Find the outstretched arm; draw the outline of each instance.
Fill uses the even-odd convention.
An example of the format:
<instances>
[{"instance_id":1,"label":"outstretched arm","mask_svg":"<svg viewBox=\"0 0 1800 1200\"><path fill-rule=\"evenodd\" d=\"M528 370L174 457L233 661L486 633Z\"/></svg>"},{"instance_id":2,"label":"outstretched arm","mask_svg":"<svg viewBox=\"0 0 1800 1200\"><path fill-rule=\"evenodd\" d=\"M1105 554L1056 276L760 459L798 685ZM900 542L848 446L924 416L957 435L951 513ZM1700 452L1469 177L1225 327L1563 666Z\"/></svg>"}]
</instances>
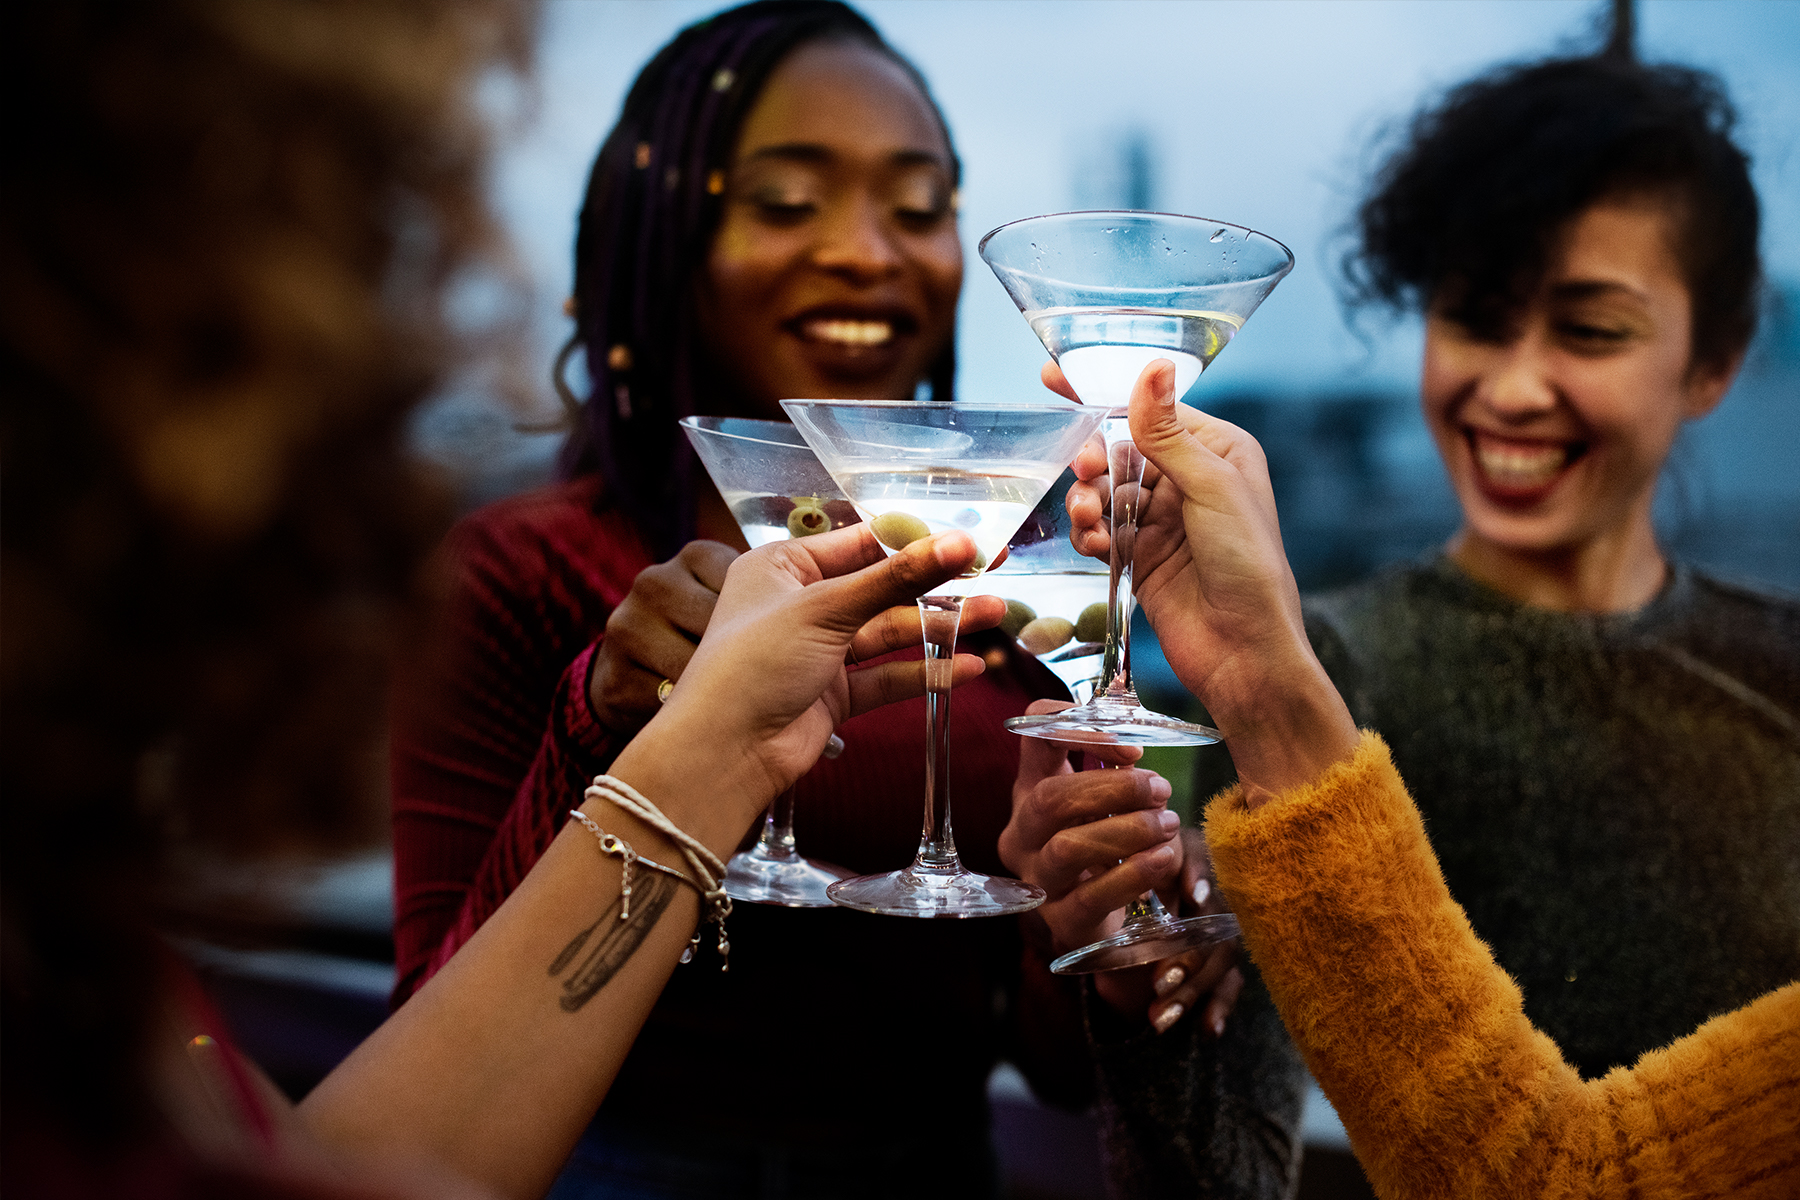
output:
<instances>
[{"instance_id":1,"label":"outstretched arm","mask_svg":"<svg viewBox=\"0 0 1800 1200\"><path fill-rule=\"evenodd\" d=\"M1219 878L1288 1029L1339 1112L1378 1193L1397 1197L1674 1194L1792 1195L1800 1174L1800 984L1790 985L1601 1081L1584 1083L1524 1015L1519 990L1493 960L1446 888L1420 819L1378 738L1357 733L1306 640L1259 448L1243 431L1175 404L1170 370L1155 364L1142 375L1130 401L1133 438L1159 471L1138 540L1139 590L1172 665L1230 738L1243 783L1209 806L1207 832Z\"/></svg>"},{"instance_id":2,"label":"outstretched arm","mask_svg":"<svg viewBox=\"0 0 1800 1200\"><path fill-rule=\"evenodd\" d=\"M454 959L305 1100L301 1114L317 1137L343 1152L440 1162L507 1195L541 1195L594 1112L694 929L700 906L693 890L646 868L635 871L630 920L622 920L619 859L602 854L592 832L572 820L519 888ZM614 762L611 773L655 802L676 824L721 856L728 854L771 797L811 765L837 722L852 714L924 689L923 663L897 662L846 673L846 654L862 661L919 640L913 596L954 575L973 558L973 546L963 534L944 535L886 559L864 526L767 547L734 562L707 633L668 703ZM608 802L570 797L588 817L658 863L683 867L680 851L666 837ZM993 601L971 600L964 617L975 629L997 622L1002 609ZM981 672L980 660L962 654L953 668L958 683ZM696 1110L705 1110L706 1082L696 1079Z\"/></svg>"},{"instance_id":3,"label":"outstretched arm","mask_svg":"<svg viewBox=\"0 0 1800 1200\"><path fill-rule=\"evenodd\" d=\"M1289 790L1252 813L1235 792L1222 795L1209 809L1207 830L1220 880L1243 926L1245 941L1312 1072L1332 1100L1377 1193L1403 1200L1443 1197L1687 1195L1789 1196L1800 1179L1800 984L1792 984L1599 1081L1584 1081L1523 1012L1521 992L1495 962L1447 890L1419 816L1379 739L1368 733L1354 756L1305 786Z\"/></svg>"}]
</instances>

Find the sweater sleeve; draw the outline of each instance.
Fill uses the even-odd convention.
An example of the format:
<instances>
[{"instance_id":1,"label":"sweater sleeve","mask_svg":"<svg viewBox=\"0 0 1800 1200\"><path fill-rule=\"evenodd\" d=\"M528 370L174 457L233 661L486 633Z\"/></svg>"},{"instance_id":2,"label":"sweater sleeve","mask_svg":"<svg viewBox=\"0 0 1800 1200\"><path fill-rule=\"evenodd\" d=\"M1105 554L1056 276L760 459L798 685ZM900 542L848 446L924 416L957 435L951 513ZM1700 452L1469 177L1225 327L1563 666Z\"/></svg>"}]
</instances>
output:
<instances>
[{"instance_id":1,"label":"sweater sleeve","mask_svg":"<svg viewBox=\"0 0 1800 1200\"><path fill-rule=\"evenodd\" d=\"M1800 985L1790 985L1599 1081L1585 1082L1524 1016L1520 991L1497 965L1450 895L1411 802L1380 738L1366 733L1355 757L1252 814L1234 789L1214 799L1206 815L1215 869L1281 1016L1338 1113L1377 1193L1390 1198L1677 1194L1791 1197L1800 1186Z\"/></svg>"}]
</instances>

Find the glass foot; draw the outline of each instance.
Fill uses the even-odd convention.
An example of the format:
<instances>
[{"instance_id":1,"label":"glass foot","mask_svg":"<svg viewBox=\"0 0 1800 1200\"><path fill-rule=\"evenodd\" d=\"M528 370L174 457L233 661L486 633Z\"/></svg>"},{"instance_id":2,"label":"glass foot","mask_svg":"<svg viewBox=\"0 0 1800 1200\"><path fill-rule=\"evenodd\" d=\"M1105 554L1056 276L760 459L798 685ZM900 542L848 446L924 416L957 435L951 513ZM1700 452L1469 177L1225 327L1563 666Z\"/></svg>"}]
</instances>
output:
<instances>
[{"instance_id":1,"label":"glass foot","mask_svg":"<svg viewBox=\"0 0 1800 1200\"><path fill-rule=\"evenodd\" d=\"M778 858L751 851L737 853L728 862L724 885L727 895L735 902L803 908L833 908L833 903L827 894L828 887L847 876L849 872L840 868L833 868L800 857Z\"/></svg>"},{"instance_id":2,"label":"glass foot","mask_svg":"<svg viewBox=\"0 0 1800 1200\"><path fill-rule=\"evenodd\" d=\"M1147 923L1063 955L1052 962L1050 969L1054 974L1080 974L1101 972L1149 963L1216 942L1228 940L1239 935L1239 924L1230 912Z\"/></svg>"},{"instance_id":3,"label":"glass foot","mask_svg":"<svg viewBox=\"0 0 1800 1200\"><path fill-rule=\"evenodd\" d=\"M937 872L915 866L885 874L856 877L832 884L827 891L833 904L871 913L919 918L963 918L1005 915L1028 911L1045 902L1044 890L1018 880L989 876L964 870Z\"/></svg>"},{"instance_id":4,"label":"glass foot","mask_svg":"<svg viewBox=\"0 0 1800 1200\"><path fill-rule=\"evenodd\" d=\"M1021 735L1070 741L1094 741L1135 745L1206 745L1223 741L1223 734L1210 727L1169 717L1134 703L1126 703L1115 700L1098 700L1052 713L1011 717L1004 722L1006 729Z\"/></svg>"}]
</instances>

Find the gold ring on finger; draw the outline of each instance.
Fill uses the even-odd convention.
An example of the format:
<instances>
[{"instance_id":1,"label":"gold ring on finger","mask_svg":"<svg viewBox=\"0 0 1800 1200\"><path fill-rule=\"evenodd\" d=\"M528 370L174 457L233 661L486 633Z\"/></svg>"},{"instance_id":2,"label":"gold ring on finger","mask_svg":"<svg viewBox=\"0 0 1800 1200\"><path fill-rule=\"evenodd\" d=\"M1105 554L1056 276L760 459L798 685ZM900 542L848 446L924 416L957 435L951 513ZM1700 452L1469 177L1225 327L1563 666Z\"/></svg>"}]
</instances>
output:
<instances>
[{"instance_id":1,"label":"gold ring on finger","mask_svg":"<svg viewBox=\"0 0 1800 1200\"><path fill-rule=\"evenodd\" d=\"M665 677L657 686L656 693L659 704L666 703L674 687L674 681Z\"/></svg>"}]
</instances>

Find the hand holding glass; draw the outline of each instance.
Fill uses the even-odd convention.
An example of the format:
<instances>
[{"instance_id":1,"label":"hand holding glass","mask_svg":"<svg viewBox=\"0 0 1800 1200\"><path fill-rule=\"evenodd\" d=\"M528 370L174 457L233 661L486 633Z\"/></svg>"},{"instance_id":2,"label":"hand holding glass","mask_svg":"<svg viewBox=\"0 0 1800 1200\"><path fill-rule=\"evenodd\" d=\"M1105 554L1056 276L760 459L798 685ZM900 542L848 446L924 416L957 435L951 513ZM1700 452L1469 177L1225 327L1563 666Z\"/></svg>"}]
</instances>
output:
<instances>
[{"instance_id":1,"label":"hand holding glass","mask_svg":"<svg viewBox=\"0 0 1800 1200\"><path fill-rule=\"evenodd\" d=\"M1278 242L1250 229L1202 218L1139 212L1083 212L1029 218L1001 226L982 239L980 251L1085 404L1102 407L1110 477L1111 575L1108 630L1098 692L1089 703L1056 713L1011 719L1007 727L1022 734L1078 741L1100 739L1137 744L1205 744L1220 740L1216 730L1156 713L1140 704L1131 681L1129 633L1132 610L1132 563L1144 462L1131 440L1126 408L1131 388L1146 365L1162 357L1175 364L1177 397L1186 392L1293 265L1292 254ZM1130 908L1122 933L1061 957L1051 967L1062 974L1111 969L1152 961L1235 933L1235 918L1212 916L1173 920L1151 892Z\"/></svg>"},{"instance_id":2,"label":"hand holding glass","mask_svg":"<svg viewBox=\"0 0 1800 1200\"><path fill-rule=\"evenodd\" d=\"M920 917L968 917L1023 912L1044 901L1041 888L966 870L957 853L951 825L947 770L950 665L965 597L984 585L980 577L1099 422L1103 413L1071 404L1002 405L925 402L785 400L782 406L889 553L932 533L962 529L975 543L979 557L969 574L920 599L927 672L927 763L924 825L917 854L909 868L834 883L827 891L835 903L869 912Z\"/></svg>"},{"instance_id":3,"label":"hand holding glass","mask_svg":"<svg viewBox=\"0 0 1800 1200\"><path fill-rule=\"evenodd\" d=\"M751 547L855 524L859 518L802 438L785 422L699 416L682 419L682 427ZM732 856L728 863L724 889L734 901L795 907L832 907L826 888L849 873L803 858L797 853L794 832L795 793L791 787L772 801L755 847Z\"/></svg>"}]
</instances>

